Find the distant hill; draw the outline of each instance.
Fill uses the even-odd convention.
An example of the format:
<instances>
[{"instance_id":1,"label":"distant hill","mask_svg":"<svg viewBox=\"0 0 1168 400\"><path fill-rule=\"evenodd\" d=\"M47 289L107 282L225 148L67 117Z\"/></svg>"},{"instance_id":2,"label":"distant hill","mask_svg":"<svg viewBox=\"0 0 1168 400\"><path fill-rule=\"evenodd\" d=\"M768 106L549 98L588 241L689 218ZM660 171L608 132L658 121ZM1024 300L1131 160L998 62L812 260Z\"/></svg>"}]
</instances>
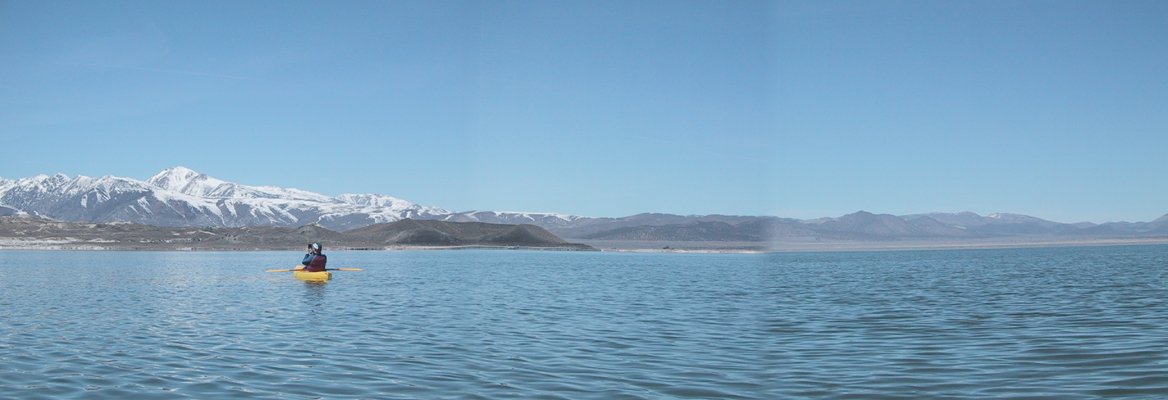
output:
<instances>
[{"instance_id":1,"label":"distant hill","mask_svg":"<svg viewBox=\"0 0 1168 400\"><path fill-rule=\"evenodd\" d=\"M712 221L697 221L687 223L663 225L643 225L622 227L590 234L583 237L584 239L603 240L653 241L715 241L758 242L765 241L766 237L757 232L746 230L724 222Z\"/></svg>"},{"instance_id":2,"label":"distant hill","mask_svg":"<svg viewBox=\"0 0 1168 400\"><path fill-rule=\"evenodd\" d=\"M5 216L9 216L20 215L23 213L16 209L9 207L0 205L0 217Z\"/></svg>"}]
</instances>

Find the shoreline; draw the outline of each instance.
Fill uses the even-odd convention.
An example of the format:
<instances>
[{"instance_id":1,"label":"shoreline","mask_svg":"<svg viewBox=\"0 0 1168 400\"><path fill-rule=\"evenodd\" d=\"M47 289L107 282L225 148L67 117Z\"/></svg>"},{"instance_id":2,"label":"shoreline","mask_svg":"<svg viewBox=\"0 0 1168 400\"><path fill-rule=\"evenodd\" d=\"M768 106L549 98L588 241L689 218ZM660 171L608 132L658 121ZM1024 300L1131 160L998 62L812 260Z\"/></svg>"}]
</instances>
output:
<instances>
[{"instance_id":1,"label":"shoreline","mask_svg":"<svg viewBox=\"0 0 1168 400\"><path fill-rule=\"evenodd\" d=\"M593 248L566 246L471 245L440 246L420 245L360 246L331 246L331 251L429 251L452 250L501 250L611 252L619 253L666 254L759 254L833 252L978 250L1022 248L1090 247L1152 245L1168 245L1168 237L1158 238L1111 238L1060 240L1056 239L963 241L871 242L790 242L786 243L740 242L583 242ZM138 245L121 244L111 241L73 241L57 239L36 239L0 238L0 250L57 251L233 251L301 251L298 246L170 246L155 243Z\"/></svg>"},{"instance_id":2,"label":"shoreline","mask_svg":"<svg viewBox=\"0 0 1168 400\"><path fill-rule=\"evenodd\" d=\"M1144 245L1168 245L1168 237L1163 238L1110 238L1088 239L1069 239L1065 240L1053 239L1025 240L1013 241L999 240L959 242L955 241L882 243L883 242L837 242L809 245L800 243L783 245L772 249L771 253L830 252L900 251L989 250L1000 249L1083 247L1133 246Z\"/></svg>"},{"instance_id":3,"label":"shoreline","mask_svg":"<svg viewBox=\"0 0 1168 400\"><path fill-rule=\"evenodd\" d=\"M204 247L176 246L172 247L156 246L102 245L82 243L46 243L14 245L9 243L0 243L0 251L6 250L37 251L108 251L179 252L248 252L271 251L285 251L298 252L303 250L301 246L287 247L258 247L252 246L230 247ZM382 247L357 247L333 246L325 250L334 251L425 251L448 250L519 250L581 252L594 252L602 250L571 247L502 246L478 245L440 246L404 246L397 245Z\"/></svg>"}]
</instances>

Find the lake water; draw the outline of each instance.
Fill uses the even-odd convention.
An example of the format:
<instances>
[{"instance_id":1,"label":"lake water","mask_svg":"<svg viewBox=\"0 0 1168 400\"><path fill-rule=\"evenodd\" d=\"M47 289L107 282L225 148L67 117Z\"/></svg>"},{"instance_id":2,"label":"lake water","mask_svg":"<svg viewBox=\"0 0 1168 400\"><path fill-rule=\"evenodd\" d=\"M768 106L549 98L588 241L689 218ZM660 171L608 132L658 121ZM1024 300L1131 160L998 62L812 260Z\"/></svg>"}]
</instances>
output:
<instances>
[{"instance_id":1,"label":"lake water","mask_svg":"<svg viewBox=\"0 0 1168 400\"><path fill-rule=\"evenodd\" d=\"M4 251L0 256L0 398L105 399L142 398L536 398L595 399L642 398L1168 398L1168 246L1121 247L746 255L710 255L499 251L330 252L330 267L362 267L362 272L337 272L328 284L300 283L286 273L264 273L267 268L288 268L303 256L295 252L70 252Z\"/></svg>"}]
</instances>

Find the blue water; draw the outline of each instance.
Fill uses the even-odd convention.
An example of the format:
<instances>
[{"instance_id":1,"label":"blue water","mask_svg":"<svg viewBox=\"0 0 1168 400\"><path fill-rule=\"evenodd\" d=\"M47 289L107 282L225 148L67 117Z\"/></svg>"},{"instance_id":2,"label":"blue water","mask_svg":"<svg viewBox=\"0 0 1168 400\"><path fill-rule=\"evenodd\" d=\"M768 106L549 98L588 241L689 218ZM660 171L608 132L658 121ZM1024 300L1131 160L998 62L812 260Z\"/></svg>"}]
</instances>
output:
<instances>
[{"instance_id":1,"label":"blue water","mask_svg":"<svg viewBox=\"0 0 1168 400\"><path fill-rule=\"evenodd\" d=\"M1168 246L748 255L704 255L494 251L329 252L331 266L363 267L362 272L339 272L326 284L304 283L263 269L288 267L302 256L291 252L85 252L4 251L0 257L0 398L283 398L758 398L1168 398Z\"/></svg>"}]
</instances>

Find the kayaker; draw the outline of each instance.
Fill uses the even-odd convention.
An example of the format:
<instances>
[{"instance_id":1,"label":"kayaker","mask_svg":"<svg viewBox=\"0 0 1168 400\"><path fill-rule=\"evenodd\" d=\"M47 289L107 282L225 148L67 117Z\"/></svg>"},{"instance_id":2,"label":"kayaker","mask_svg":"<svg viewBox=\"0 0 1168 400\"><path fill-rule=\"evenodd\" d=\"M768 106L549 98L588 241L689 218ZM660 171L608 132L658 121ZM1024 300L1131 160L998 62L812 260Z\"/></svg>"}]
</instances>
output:
<instances>
[{"instance_id":1,"label":"kayaker","mask_svg":"<svg viewBox=\"0 0 1168 400\"><path fill-rule=\"evenodd\" d=\"M315 242L308 245L308 251L301 263L305 266L303 270L311 272L322 271L326 270L327 257L322 252L322 247L320 243Z\"/></svg>"}]
</instances>

